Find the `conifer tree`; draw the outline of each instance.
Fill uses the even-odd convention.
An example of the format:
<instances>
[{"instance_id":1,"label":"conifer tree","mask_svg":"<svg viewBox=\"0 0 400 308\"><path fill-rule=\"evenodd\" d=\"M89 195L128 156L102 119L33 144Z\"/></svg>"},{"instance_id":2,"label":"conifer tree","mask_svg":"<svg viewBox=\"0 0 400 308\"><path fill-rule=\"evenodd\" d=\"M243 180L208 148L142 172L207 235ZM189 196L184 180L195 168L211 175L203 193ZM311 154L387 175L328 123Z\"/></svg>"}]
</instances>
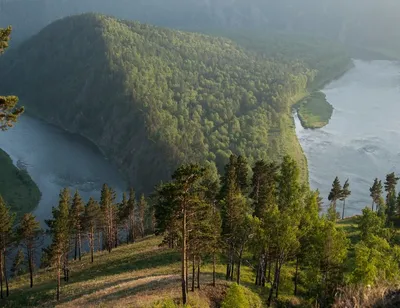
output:
<instances>
[{"instance_id":1,"label":"conifer tree","mask_svg":"<svg viewBox=\"0 0 400 308\"><path fill-rule=\"evenodd\" d=\"M23 267L25 259L23 251L20 248L15 256L11 269L11 273L12 273L14 277L16 277L23 273L24 269Z\"/></svg>"},{"instance_id":2,"label":"conifer tree","mask_svg":"<svg viewBox=\"0 0 400 308\"><path fill-rule=\"evenodd\" d=\"M343 201L342 218L343 220L344 218L345 212L345 208L346 200L351 194L351 192L349 188L349 180L347 179L344 184L342 190L340 198L341 201Z\"/></svg>"},{"instance_id":3,"label":"conifer tree","mask_svg":"<svg viewBox=\"0 0 400 308\"><path fill-rule=\"evenodd\" d=\"M148 205L146 200L144 194L142 194L138 204L138 227L141 237L143 238L145 234L145 215L147 211L148 207Z\"/></svg>"},{"instance_id":4,"label":"conifer tree","mask_svg":"<svg viewBox=\"0 0 400 308\"><path fill-rule=\"evenodd\" d=\"M2 300L4 298L3 289L3 277L4 281L6 290L6 296L9 297L8 273L7 268L7 251L13 241L13 225L15 216L6 205L4 199L0 195L0 296Z\"/></svg>"},{"instance_id":5,"label":"conifer tree","mask_svg":"<svg viewBox=\"0 0 400 308\"><path fill-rule=\"evenodd\" d=\"M91 197L85 207L84 218L83 216L84 225L84 229L87 233L87 237L88 239L91 258L91 263L95 262L94 261L95 239L95 235L97 230L101 229L101 212L99 204Z\"/></svg>"},{"instance_id":6,"label":"conifer tree","mask_svg":"<svg viewBox=\"0 0 400 308\"><path fill-rule=\"evenodd\" d=\"M342 191L342 187L338 178L339 177L335 177L331 190L328 197L328 200L331 201L332 207L333 205L333 209L336 213L337 207L336 208L337 199L338 201L341 197Z\"/></svg>"},{"instance_id":7,"label":"conifer tree","mask_svg":"<svg viewBox=\"0 0 400 308\"><path fill-rule=\"evenodd\" d=\"M114 227L115 217L116 213L114 204L115 198L115 192L104 183L101 193L100 206L102 212L103 234L102 239L103 237L103 247L110 252L115 245L114 240L115 242L115 232Z\"/></svg>"},{"instance_id":8,"label":"conifer tree","mask_svg":"<svg viewBox=\"0 0 400 308\"><path fill-rule=\"evenodd\" d=\"M41 244L40 240L42 235L43 235L43 231L40 227L40 223L33 214L29 213L23 216L17 229L17 233L19 241L21 242L25 249L28 262L28 267L30 275L30 287L33 288L33 281L34 261L36 250Z\"/></svg>"},{"instance_id":9,"label":"conifer tree","mask_svg":"<svg viewBox=\"0 0 400 308\"><path fill-rule=\"evenodd\" d=\"M128 202L125 191L124 193L123 191L122 199L120 203L119 204L118 212L119 218L119 220L123 227L126 237L126 243L129 244L130 235L128 215L129 213Z\"/></svg>"},{"instance_id":10,"label":"conifer tree","mask_svg":"<svg viewBox=\"0 0 400 308\"><path fill-rule=\"evenodd\" d=\"M248 180L249 168L248 163L245 157L243 156L238 156L236 160L236 164L235 167L237 180L240 191L241 189L242 194L246 194L249 186Z\"/></svg>"},{"instance_id":11,"label":"conifer tree","mask_svg":"<svg viewBox=\"0 0 400 308\"><path fill-rule=\"evenodd\" d=\"M82 238L81 240L82 235L83 223L83 216L85 208L81 197L80 196L78 191L76 191L73 198L70 213L70 218L71 228L74 244L74 260L81 260Z\"/></svg>"},{"instance_id":12,"label":"conifer tree","mask_svg":"<svg viewBox=\"0 0 400 308\"><path fill-rule=\"evenodd\" d=\"M374 182L371 188L369 189L371 198L372 198L372 207L371 205L372 211L374 211L374 205L378 206L379 205L383 190L382 181L381 181L376 178L375 178Z\"/></svg>"},{"instance_id":13,"label":"conifer tree","mask_svg":"<svg viewBox=\"0 0 400 308\"><path fill-rule=\"evenodd\" d=\"M24 112L24 107L17 108L16 106L18 102L18 98L15 96L0 96L0 130L6 130L14 125L12 124L15 123L20 115ZM11 32L11 27L6 28L0 28L0 56L8 47L8 43L10 38Z\"/></svg>"},{"instance_id":14,"label":"conifer tree","mask_svg":"<svg viewBox=\"0 0 400 308\"><path fill-rule=\"evenodd\" d=\"M65 264L69 250L70 232L70 217L69 213L70 203L70 195L69 190L66 188L61 191L60 196L59 204L57 208L53 208L52 212L53 214L53 219L45 222L48 224L52 238L52 242L49 249L51 262L56 269L57 281L57 287L56 294L57 302L60 298L61 280L61 269L64 264L64 275L68 280L69 270Z\"/></svg>"},{"instance_id":15,"label":"conifer tree","mask_svg":"<svg viewBox=\"0 0 400 308\"><path fill-rule=\"evenodd\" d=\"M181 241L181 275L182 297L182 303L187 304L188 283L187 278L188 270L187 266L188 248L187 246L189 233L188 226L192 224L191 218L194 216L195 210L202 202L199 196L199 183L203 175L205 170L199 166L191 164L192 165L184 165L178 168L174 173L172 177L173 181L163 185L158 188L157 193L156 209L157 227L159 232L163 232L167 230L170 222L174 222L175 225L179 225L179 237Z\"/></svg>"},{"instance_id":16,"label":"conifer tree","mask_svg":"<svg viewBox=\"0 0 400 308\"><path fill-rule=\"evenodd\" d=\"M127 214L129 225L129 238L131 243L135 242L136 238L136 199L135 192L133 188L131 188L129 192L129 198L127 204Z\"/></svg>"},{"instance_id":17,"label":"conifer tree","mask_svg":"<svg viewBox=\"0 0 400 308\"><path fill-rule=\"evenodd\" d=\"M385 190L387 194L386 199L386 213L388 217L386 218L390 219L388 220L393 219L396 213L396 186L400 178L396 176L394 172L392 172L386 176L386 180L384 184Z\"/></svg>"}]
</instances>

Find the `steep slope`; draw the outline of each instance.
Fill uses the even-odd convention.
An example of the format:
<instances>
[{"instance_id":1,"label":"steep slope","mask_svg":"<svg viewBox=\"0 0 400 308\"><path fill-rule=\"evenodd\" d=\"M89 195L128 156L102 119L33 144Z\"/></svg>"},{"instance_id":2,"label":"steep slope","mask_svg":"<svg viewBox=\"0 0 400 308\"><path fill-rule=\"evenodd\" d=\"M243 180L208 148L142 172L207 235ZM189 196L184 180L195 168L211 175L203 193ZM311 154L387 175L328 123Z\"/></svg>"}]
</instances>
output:
<instances>
[{"instance_id":1,"label":"steep slope","mask_svg":"<svg viewBox=\"0 0 400 308\"><path fill-rule=\"evenodd\" d=\"M268 29L282 30L295 33L300 32L332 38L352 46L359 46L383 53L389 56L400 58L399 32L394 30L400 26L398 16L400 12L400 3L395 0L356 0L352 1L336 0L303 0L299 1L289 0L173 0L115 0L111 2L107 0L52 0L1 0L0 5L0 26L11 24L15 25L14 37L19 40L29 37L56 19L74 14L88 12L97 12L114 15L120 18L133 19L165 26L186 29L224 28L229 29L235 28Z\"/></svg>"},{"instance_id":2,"label":"steep slope","mask_svg":"<svg viewBox=\"0 0 400 308\"><path fill-rule=\"evenodd\" d=\"M0 63L0 90L7 95L17 92L29 112L39 114L47 121L89 138L124 172L138 189L150 190L159 180L167 178L179 163L205 159L221 168L232 152L245 155L252 161L259 159L277 159L286 153L295 156L305 171L305 160L294 133L290 110L291 104L305 94L306 88L316 73L303 64L279 63L268 61L262 57L244 49L227 39L169 30L141 24L122 21L99 15L88 14L67 18L56 22L46 28L38 35L3 56Z\"/></svg>"},{"instance_id":3,"label":"steep slope","mask_svg":"<svg viewBox=\"0 0 400 308\"><path fill-rule=\"evenodd\" d=\"M18 217L23 215L24 213L32 211L38 204L41 197L41 193L39 189L25 170L21 170L14 166L12 161L6 152L0 149L0 194L12 211L16 213Z\"/></svg>"}]
</instances>

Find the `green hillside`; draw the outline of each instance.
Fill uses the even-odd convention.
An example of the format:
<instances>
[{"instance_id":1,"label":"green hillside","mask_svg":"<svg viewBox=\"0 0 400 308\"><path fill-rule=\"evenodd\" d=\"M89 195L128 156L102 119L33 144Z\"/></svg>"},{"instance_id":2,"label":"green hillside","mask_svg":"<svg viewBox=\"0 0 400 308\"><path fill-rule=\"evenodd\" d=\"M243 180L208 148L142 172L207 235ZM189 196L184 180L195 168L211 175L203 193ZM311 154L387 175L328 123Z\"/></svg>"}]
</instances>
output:
<instances>
[{"instance_id":1,"label":"green hillside","mask_svg":"<svg viewBox=\"0 0 400 308\"><path fill-rule=\"evenodd\" d=\"M32 180L29 175L25 170L21 170L14 166L12 161L8 154L0 149L0 194L11 208L13 212L17 213L17 215L22 215L23 213L32 211L38 204L40 200L41 194L38 187Z\"/></svg>"},{"instance_id":2,"label":"green hillside","mask_svg":"<svg viewBox=\"0 0 400 308\"><path fill-rule=\"evenodd\" d=\"M306 163L294 132L290 106L304 96L318 74L318 67L311 67L304 61L285 56L286 60L274 59L244 47L228 39L165 29L133 22L127 22L100 15L87 14L67 18L57 21L17 48L6 53L0 61L0 91L5 94L17 93L29 113L40 114L45 120L91 139L124 172L138 189L150 190L160 179L165 179L179 163L204 159L220 168L226 163L230 154L234 153L247 156L251 162L262 158L279 159L285 152L295 157L306 175ZM343 53L329 54L329 61L336 70L335 56L344 60ZM322 54L323 49L314 48L309 52ZM350 59L345 58L342 68L346 69Z\"/></svg>"}]
</instances>

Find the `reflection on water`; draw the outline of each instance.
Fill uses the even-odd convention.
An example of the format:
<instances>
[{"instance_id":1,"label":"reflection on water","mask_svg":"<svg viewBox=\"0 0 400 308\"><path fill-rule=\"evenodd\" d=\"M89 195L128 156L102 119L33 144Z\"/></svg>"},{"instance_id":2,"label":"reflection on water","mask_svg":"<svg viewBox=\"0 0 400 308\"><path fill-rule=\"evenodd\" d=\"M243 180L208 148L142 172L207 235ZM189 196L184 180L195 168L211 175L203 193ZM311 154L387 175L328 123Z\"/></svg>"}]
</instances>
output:
<instances>
[{"instance_id":1,"label":"reflection on water","mask_svg":"<svg viewBox=\"0 0 400 308\"><path fill-rule=\"evenodd\" d=\"M0 147L10 155L14 162L19 168L27 170L42 192L42 200L34 213L42 222L51 216L51 208L58 205L58 194L63 187L70 187L72 191L79 190L85 201L91 196L99 198L102 183L107 183L116 189L118 195L125 188L125 184L120 175L116 170L101 154L94 146L79 136L70 134L24 114L15 127L6 132L0 133Z\"/></svg>"},{"instance_id":2,"label":"reflection on water","mask_svg":"<svg viewBox=\"0 0 400 308\"><path fill-rule=\"evenodd\" d=\"M366 206L371 204L369 189L375 177L383 179L387 173L393 172L400 173L400 117L400 64L388 61L377 61L367 62L355 60L355 67L338 80L331 83L323 91L335 109L330 123L324 128L317 130L309 130L303 129L297 117L295 117L297 135L308 159L310 178L310 185L315 189L319 189L325 199L325 203L335 176L339 176L342 183L349 177L352 193L346 204L348 216L359 213Z\"/></svg>"}]
</instances>

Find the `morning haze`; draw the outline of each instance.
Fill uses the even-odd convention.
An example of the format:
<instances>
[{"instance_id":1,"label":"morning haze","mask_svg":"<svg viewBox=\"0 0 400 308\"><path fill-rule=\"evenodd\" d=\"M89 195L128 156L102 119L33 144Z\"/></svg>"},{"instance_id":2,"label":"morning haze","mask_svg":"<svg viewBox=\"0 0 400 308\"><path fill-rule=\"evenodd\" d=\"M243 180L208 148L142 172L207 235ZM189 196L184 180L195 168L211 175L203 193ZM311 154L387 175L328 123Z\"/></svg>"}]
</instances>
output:
<instances>
[{"instance_id":1,"label":"morning haze","mask_svg":"<svg viewBox=\"0 0 400 308\"><path fill-rule=\"evenodd\" d=\"M0 0L0 307L84 307L203 308L320 307L400 307L400 193L397 185L400 178L400 61L400 1L394 0L7 0Z\"/></svg>"}]
</instances>

